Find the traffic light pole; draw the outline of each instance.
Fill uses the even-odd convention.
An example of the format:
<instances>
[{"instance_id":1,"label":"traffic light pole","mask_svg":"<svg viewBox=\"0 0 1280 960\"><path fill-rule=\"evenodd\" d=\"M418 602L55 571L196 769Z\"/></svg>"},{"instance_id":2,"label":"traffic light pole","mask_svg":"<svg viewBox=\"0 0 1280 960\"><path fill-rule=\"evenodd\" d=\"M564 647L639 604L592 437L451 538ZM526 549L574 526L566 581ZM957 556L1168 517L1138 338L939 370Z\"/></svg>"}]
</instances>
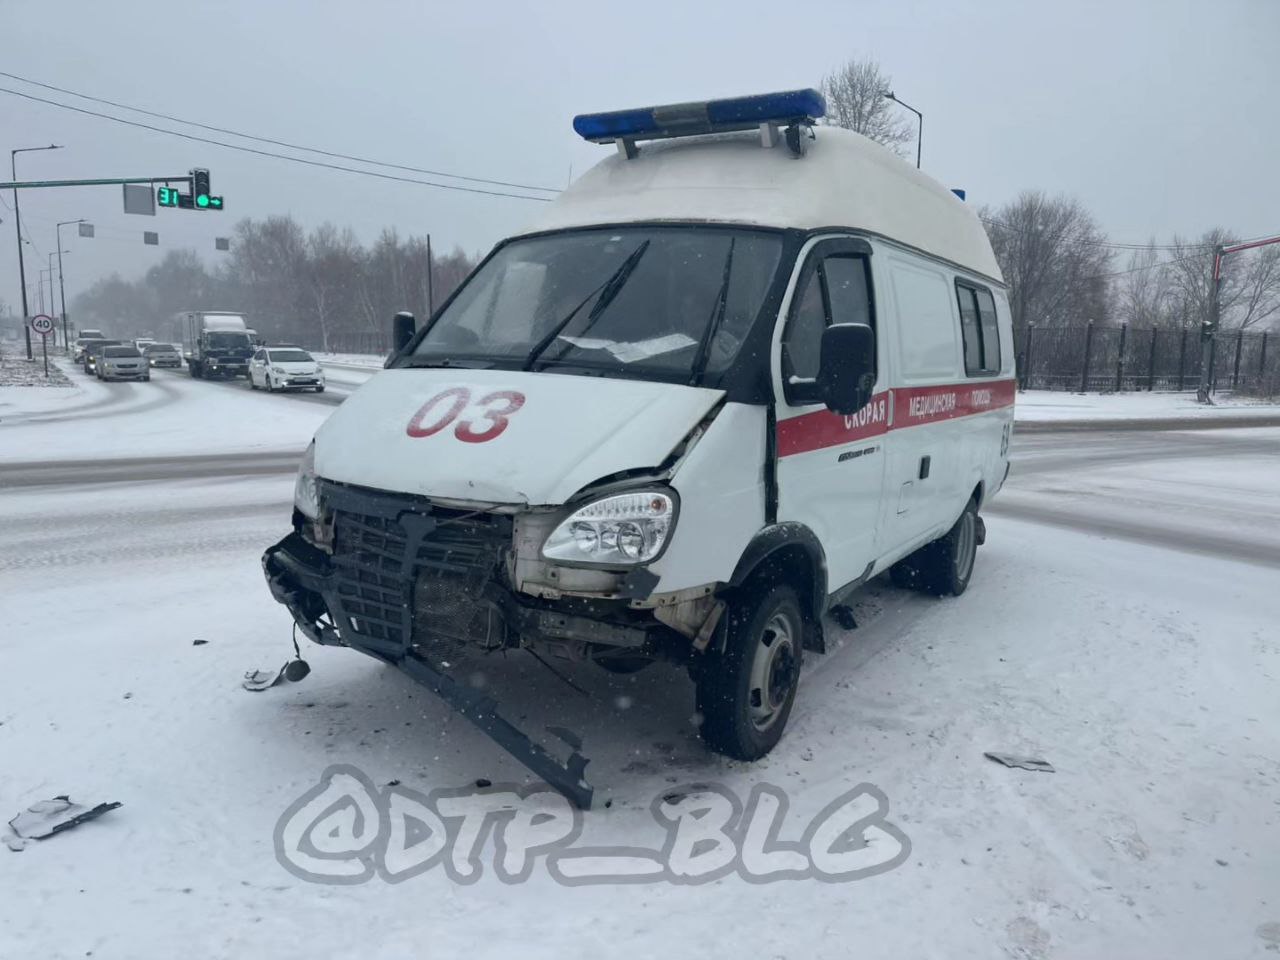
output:
<instances>
[{"instance_id":1,"label":"traffic light pole","mask_svg":"<svg viewBox=\"0 0 1280 960\"><path fill-rule=\"evenodd\" d=\"M10 182L0 183L0 189L23 189L80 186L92 186L138 184L149 184L179 182L190 184L194 178L189 175L170 177L113 178L101 179L93 179Z\"/></svg>"},{"instance_id":2,"label":"traffic light pole","mask_svg":"<svg viewBox=\"0 0 1280 960\"><path fill-rule=\"evenodd\" d=\"M1219 245L1215 248L1210 292L1209 317L1202 323L1202 354L1200 380L1197 392L1197 402L1211 404L1210 389L1212 381L1213 343L1220 321L1221 313L1222 260L1226 255L1273 244L1280 243L1280 236L1232 245Z\"/></svg>"}]
</instances>

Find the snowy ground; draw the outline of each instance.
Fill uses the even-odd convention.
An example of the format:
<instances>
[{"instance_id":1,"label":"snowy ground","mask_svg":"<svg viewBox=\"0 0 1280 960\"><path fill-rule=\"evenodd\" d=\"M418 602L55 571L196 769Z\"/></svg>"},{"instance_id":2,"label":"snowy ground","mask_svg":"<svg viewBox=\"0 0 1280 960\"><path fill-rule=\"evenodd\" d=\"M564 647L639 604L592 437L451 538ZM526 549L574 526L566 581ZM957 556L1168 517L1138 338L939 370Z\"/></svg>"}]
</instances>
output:
<instances>
[{"instance_id":1,"label":"snowy ground","mask_svg":"<svg viewBox=\"0 0 1280 960\"><path fill-rule=\"evenodd\" d=\"M755 766L726 762L705 752L691 722L692 688L682 673L661 667L623 678L585 667L571 672L586 698L522 655L487 665L486 680L529 730L556 723L584 733L598 805L585 819L584 842L656 847L663 839L648 805L680 784L716 782L743 796L762 780L785 789L796 824L858 782L879 786L912 851L896 870L849 884L797 879L756 886L732 876L701 885L559 887L540 868L521 886L505 886L492 873L466 888L436 869L398 885L325 886L299 881L276 862L272 836L278 817L336 761L416 789L526 781L526 771L407 677L349 651L305 647L313 672L304 682L250 695L238 686L245 669L279 665L288 652L289 618L265 591L258 556L288 525L290 475L199 477L98 484L59 473L55 485L16 487L0 496L0 579L5 625L0 697L0 821L53 794L125 805L97 821L12 854L0 846L0 957L209 957L630 956L1146 958L1269 957L1280 940L1280 592L1280 500L1274 480L1280 429L1016 436L1010 485L988 514L989 538L966 596L940 602L874 583L858 603L859 626L824 657L810 656L798 708L780 748ZM93 431L54 417L12 426L0 411L0 457L18 434L63 450L62 430L111 438L99 451L156 447L156 421L218 408L299 447L326 407L173 377L167 404L140 409L145 384L79 399L107 401ZM1005 769L982 758L984 749L1045 756L1055 774ZM241 451L238 433L216 438Z\"/></svg>"},{"instance_id":2,"label":"snowy ground","mask_svg":"<svg viewBox=\"0 0 1280 960\"><path fill-rule=\"evenodd\" d=\"M1129 392L1106 394L1079 394L1056 391L1029 390L1019 392L1016 397L1016 419L1020 422L1170 419L1234 417L1280 418L1280 403L1223 393L1216 396L1212 406L1198 404L1194 393Z\"/></svg>"},{"instance_id":3,"label":"snowy ground","mask_svg":"<svg viewBox=\"0 0 1280 960\"><path fill-rule=\"evenodd\" d=\"M304 450L315 430L331 411L332 405L289 401L285 398L260 398L249 390L244 380L225 383L194 382L185 371L156 370L149 382L101 382L63 359L57 363L75 385L71 390L41 390L36 398L29 387L0 388L0 462L17 462L191 455L214 452Z\"/></svg>"},{"instance_id":4,"label":"snowy ground","mask_svg":"<svg viewBox=\"0 0 1280 960\"><path fill-rule=\"evenodd\" d=\"M71 383L55 363L50 363L46 372L44 359L37 348L34 361L29 361L20 355L0 356L0 392L17 387L50 387L61 388L70 387Z\"/></svg>"}]
</instances>

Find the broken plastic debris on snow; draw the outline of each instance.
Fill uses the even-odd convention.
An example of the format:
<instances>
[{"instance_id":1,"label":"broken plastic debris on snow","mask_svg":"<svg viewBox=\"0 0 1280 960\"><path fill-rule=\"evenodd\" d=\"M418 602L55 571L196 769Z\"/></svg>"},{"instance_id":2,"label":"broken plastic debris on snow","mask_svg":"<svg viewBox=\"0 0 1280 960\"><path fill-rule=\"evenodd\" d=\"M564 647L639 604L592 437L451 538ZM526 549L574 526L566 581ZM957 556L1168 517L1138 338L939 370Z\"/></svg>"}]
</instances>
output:
<instances>
[{"instance_id":1,"label":"broken plastic debris on snow","mask_svg":"<svg viewBox=\"0 0 1280 960\"><path fill-rule=\"evenodd\" d=\"M91 807L71 801L67 795L61 795L50 799L37 802L10 820L8 824L13 833L13 837L5 837L5 841L11 850L20 850L26 845L20 841L46 838L96 818L121 806L121 802L107 802Z\"/></svg>"}]
</instances>

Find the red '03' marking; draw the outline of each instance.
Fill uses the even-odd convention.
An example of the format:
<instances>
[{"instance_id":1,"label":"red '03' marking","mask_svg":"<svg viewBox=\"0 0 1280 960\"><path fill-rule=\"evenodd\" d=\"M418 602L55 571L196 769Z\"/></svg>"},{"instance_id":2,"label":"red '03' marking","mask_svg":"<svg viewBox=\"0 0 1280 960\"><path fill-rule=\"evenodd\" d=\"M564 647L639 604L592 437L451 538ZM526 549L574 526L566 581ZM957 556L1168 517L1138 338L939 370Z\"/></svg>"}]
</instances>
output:
<instances>
[{"instance_id":1,"label":"red '03' marking","mask_svg":"<svg viewBox=\"0 0 1280 960\"><path fill-rule=\"evenodd\" d=\"M844 417L825 410L804 414L777 423L777 454L779 458L879 436L889 431L977 414L1010 406L1015 401L1016 381L1008 380L894 389L875 394L869 404L853 416ZM893 424L888 423L890 398L892 398Z\"/></svg>"},{"instance_id":2,"label":"red '03' marking","mask_svg":"<svg viewBox=\"0 0 1280 960\"><path fill-rule=\"evenodd\" d=\"M510 417L524 405L526 398L521 392L507 390L488 393L473 403L470 389L463 386L449 387L428 399L411 418L406 428L407 435L416 438L431 437L457 422L453 432L456 439L470 443L481 443L494 439L506 430ZM468 411L468 415L459 420L464 411Z\"/></svg>"}]
</instances>

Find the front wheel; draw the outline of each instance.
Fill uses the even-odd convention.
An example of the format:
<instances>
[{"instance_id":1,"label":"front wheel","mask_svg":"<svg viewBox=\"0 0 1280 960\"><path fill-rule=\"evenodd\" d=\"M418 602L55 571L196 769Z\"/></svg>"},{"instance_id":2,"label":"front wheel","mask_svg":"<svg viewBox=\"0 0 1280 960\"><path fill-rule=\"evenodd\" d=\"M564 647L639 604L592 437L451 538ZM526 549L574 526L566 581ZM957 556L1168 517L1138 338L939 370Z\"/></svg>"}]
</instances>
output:
<instances>
[{"instance_id":1,"label":"front wheel","mask_svg":"<svg viewBox=\"0 0 1280 960\"><path fill-rule=\"evenodd\" d=\"M276 388L273 380L269 374L265 380L265 385L268 392L272 393L276 392Z\"/></svg>"},{"instance_id":2,"label":"front wheel","mask_svg":"<svg viewBox=\"0 0 1280 960\"><path fill-rule=\"evenodd\" d=\"M703 654L709 659L698 667L697 703L702 719L702 738L712 750L739 760L755 760L765 755L779 742L795 701L801 667L804 619L795 590L789 584L758 581L743 588L728 607L723 652Z\"/></svg>"},{"instance_id":3,"label":"front wheel","mask_svg":"<svg viewBox=\"0 0 1280 960\"><path fill-rule=\"evenodd\" d=\"M322 385L316 387L315 391L317 394L325 392L325 387Z\"/></svg>"}]
</instances>

